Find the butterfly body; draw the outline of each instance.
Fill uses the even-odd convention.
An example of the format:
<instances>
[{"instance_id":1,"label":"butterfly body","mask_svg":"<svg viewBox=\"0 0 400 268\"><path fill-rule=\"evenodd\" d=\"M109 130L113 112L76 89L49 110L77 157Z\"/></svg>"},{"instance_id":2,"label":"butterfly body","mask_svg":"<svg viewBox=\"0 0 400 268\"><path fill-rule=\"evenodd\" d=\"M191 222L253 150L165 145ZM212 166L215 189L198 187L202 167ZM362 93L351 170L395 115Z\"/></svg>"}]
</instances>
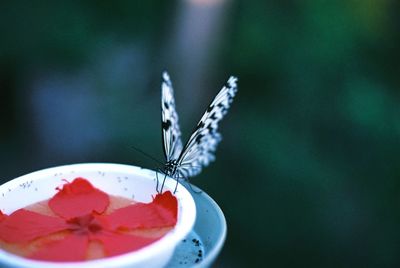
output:
<instances>
[{"instance_id":1,"label":"butterfly body","mask_svg":"<svg viewBox=\"0 0 400 268\"><path fill-rule=\"evenodd\" d=\"M216 96L204 113L185 145L181 142L181 132L179 126L177 113L175 107L172 84L168 75L165 71L163 75L161 100L162 120L162 137L165 160L165 164L161 170L165 175L177 180L182 179L187 179L199 174L203 168L216 159L214 155L218 143L223 139L218 131L218 124L227 112L234 97L237 91L236 78L231 76L225 85ZM157 191L161 192L165 181L165 176L160 191L157 183Z\"/></svg>"},{"instance_id":2,"label":"butterfly body","mask_svg":"<svg viewBox=\"0 0 400 268\"><path fill-rule=\"evenodd\" d=\"M165 174L170 177L174 177L175 173L176 174L178 167L178 165L177 160L168 160L170 161L166 162L162 170L164 174Z\"/></svg>"}]
</instances>

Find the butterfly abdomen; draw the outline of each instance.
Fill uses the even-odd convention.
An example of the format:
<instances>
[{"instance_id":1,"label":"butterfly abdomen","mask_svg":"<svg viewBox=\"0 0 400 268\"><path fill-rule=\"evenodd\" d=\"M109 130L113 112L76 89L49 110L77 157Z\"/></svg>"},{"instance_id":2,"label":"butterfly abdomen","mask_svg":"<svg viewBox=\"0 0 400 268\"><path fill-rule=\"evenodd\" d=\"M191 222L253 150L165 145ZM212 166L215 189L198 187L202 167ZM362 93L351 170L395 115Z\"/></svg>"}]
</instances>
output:
<instances>
[{"instance_id":1,"label":"butterfly abdomen","mask_svg":"<svg viewBox=\"0 0 400 268\"><path fill-rule=\"evenodd\" d=\"M177 171L178 165L177 161L175 160L170 160L165 163L164 168L163 170L166 175L171 177L173 178Z\"/></svg>"}]
</instances>

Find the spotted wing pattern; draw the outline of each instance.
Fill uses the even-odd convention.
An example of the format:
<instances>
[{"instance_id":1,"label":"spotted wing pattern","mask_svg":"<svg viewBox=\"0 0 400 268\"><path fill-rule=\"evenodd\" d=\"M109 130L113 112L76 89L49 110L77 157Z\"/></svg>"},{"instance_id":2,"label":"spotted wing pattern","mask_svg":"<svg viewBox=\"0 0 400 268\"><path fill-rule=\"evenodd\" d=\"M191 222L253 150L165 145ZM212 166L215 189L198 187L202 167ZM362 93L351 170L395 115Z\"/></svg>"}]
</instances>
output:
<instances>
[{"instance_id":1,"label":"spotted wing pattern","mask_svg":"<svg viewBox=\"0 0 400 268\"><path fill-rule=\"evenodd\" d=\"M164 154L167 162L178 158L182 150L183 145L181 139L181 133L178 122L178 116L176 110L172 84L169 75L164 71L162 78L162 95L161 99L162 121L162 134Z\"/></svg>"},{"instance_id":2,"label":"spotted wing pattern","mask_svg":"<svg viewBox=\"0 0 400 268\"><path fill-rule=\"evenodd\" d=\"M200 173L203 167L207 166L211 162L215 160L214 154L218 144L222 139L221 135L218 131L218 124L226 114L230 106L237 91L237 78L232 76L231 76L224 87L220 91L211 103L203 115L189 139L181 152L177 161L178 169L177 167L178 176L185 178L194 176Z\"/></svg>"}]
</instances>

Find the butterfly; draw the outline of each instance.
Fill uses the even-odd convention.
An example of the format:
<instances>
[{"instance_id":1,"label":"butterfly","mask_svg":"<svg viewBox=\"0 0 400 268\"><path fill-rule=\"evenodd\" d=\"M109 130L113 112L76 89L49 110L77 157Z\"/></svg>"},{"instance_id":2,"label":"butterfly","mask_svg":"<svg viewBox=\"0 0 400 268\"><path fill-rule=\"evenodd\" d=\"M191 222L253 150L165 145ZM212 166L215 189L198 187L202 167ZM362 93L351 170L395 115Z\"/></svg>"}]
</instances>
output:
<instances>
[{"instance_id":1,"label":"butterfly","mask_svg":"<svg viewBox=\"0 0 400 268\"><path fill-rule=\"evenodd\" d=\"M161 99L162 121L162 136L163 150L165 158L165 164L160 170L165 176L160 190L157 176L157 191L161 193L167 176L177 180L175 191L176 191L179 179L186 179L198 175L202 170L202 168L208 166L210 162L215 160L215 152L218 144L222 139L221 135L218 131L218 124L226 114L230 106L237 91L237 78L232 75L210 104L201 118L187 142L184 146L181 139L181 133L178 121L178 116L175 103L172 84L168 72L162 73Z\"/></svg>"}]
</instances>

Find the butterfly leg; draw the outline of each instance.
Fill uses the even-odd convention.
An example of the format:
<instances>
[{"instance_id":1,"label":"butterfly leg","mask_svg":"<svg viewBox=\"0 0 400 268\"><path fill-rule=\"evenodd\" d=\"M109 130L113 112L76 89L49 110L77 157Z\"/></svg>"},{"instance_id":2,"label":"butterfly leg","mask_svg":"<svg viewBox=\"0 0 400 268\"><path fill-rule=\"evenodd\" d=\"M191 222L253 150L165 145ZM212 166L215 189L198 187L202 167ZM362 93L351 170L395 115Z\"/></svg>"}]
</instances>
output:
<instances>
[{"instance_id":1,"label":"butterfly leg","mask_svg":"<svg viewBox=\"0 0 400 268\"><path fill-rule=\"evenodd\" d=\"M176 193L179 181L179 178L181 177L177 176L176 179L176 185L173 193L175 194Z\"/></svg>"},{"instance_id":2,"label":"butterfly leg","mask_svg":"<svg viewBox=\"0 0 400 268\"><path fill-rule=\"evenodd\" d=\"M190 188L193 192L197 194L201 194L203 192L200 190L198 191L194 189L192 185L189 180L187 182Z\"/></svg>"},{"instance_id":3,"label":"butterfly leg","mask_svg":"<svg viewBox=\"0 0 400 268\"><path fill-rule=\"evenodd\" d=\"M158 191L159 183L158 172L160 172L160 170L157 170L156 173L156 189L157 193L160 193L159 189Z\"/></svg>"},{"instance_id":4,"label":"butterfly leg","mask_svg":"<svg viewBox=\"0 0 400 268\"><path fill-rule=\"evenodd\" d=\"M183 172L178 171L178 175L175 177L174 177L176 180L176 185L173 193L175 194L176 193L179 182L179 178L180 179L184 178L182 179L186 180L185 176L181 173Z\"/></svg>"},{"instance_id":5,"label":"butterfly leg","mask_svg":"<svg viewBox=\"0 0 400 268\"><path fill-rule=\"evenodd\" d=\"M185 181L189 180L187 178L182 172L178 171L178 176L175 177L176 181L176 185L174 190L174 194L176 193L179 182L179 179L183 179Z\"/></svg>"},{"instance_id":6,"label":"butterfly leg","mask_svg":"<svg viewBox=\"0 0 400 268\"><path fill-rule=\"evenodd\" d=\"M159 192L160 194L162 192L166 179L167 175L165 174L162 185L161 184L161 188Z\"/></svg>"}]
</instances>

